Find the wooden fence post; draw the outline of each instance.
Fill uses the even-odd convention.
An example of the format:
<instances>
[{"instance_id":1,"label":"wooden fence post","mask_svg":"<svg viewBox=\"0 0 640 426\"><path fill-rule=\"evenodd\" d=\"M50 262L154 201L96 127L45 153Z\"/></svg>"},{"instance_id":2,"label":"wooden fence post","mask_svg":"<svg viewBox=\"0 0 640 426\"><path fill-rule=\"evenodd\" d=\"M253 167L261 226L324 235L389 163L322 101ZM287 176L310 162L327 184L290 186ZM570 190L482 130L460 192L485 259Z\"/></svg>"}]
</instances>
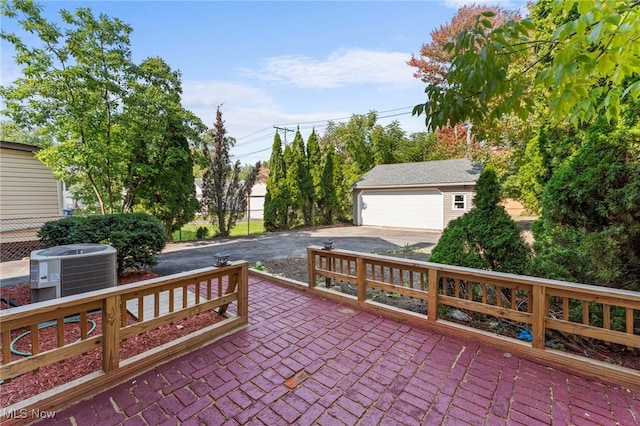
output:
<instances>
[{"instance_id":1,"label":"wooden fence post","mask_svg":"<svg viewBox=\"0 0 640 426\"><path fill-rule=\"evenodd\" d=\"M428 272L428 288L427 311L427 319L433 322L437 321L438 317L438 285L439 277L438 270L430 268Z\"/></svg>"},{"instance_id":2,"label":"wooden fence post","mask_svg":"<svg viewBox=\"0 0 640 426\"><path fill-rule=\"evenodd\" d=\"M315 267L315 255L312 248L308 246L307 251L308 276L308 284L309 288L315 287L316 278Z\"/></svg>"},{"instance_id":3,"label":"wooden fence post","mask_svg":"<svg viewBox=\"0 0 640 426\"><path fill-rule=\"evenodd\" d=\"M545 345L545 321L548 311L548 304L547 302L548 298L546 294L546 288L541 285L534 285L532 291L533 295L532 300L533 304L532 309L532 347L540 349L544 349Z\"/></svg>"},{"instance_id":4,"label":"wooden fence post","mask_svg":"<svg viewBox=\"0 0 640 426\"><path fill-rule=\"evenodd\" d=\"M367 274L366 269L366 265L363 257L359 256L356 259L356 266L357 288L357 296L359 302L364 302L366 299L366 276Z\"/></svg>"},{"instance_id":5,"label":"wooden fence post","mask_svg":"<svg viewBox=\"0 0 640 426\"><path fill-rule=\"evenodd\" d=\"M120 295L107 297L104 301L102 312L103 355L103 369L106 374L119 368L120 329Z\"/></svg>"},{"instance_id":6,"label":"wooden fence post","mask_svg":"<svg viewBox=\"0 0 640 426\"><path fill-rule=\"evenodd\" d=\"M249 305L248 296L248 265L245 263L240 270L238 286L238 303L237 312L238 316L244 318L248 321L248 303Z\"/></svg>"}]
</instances>

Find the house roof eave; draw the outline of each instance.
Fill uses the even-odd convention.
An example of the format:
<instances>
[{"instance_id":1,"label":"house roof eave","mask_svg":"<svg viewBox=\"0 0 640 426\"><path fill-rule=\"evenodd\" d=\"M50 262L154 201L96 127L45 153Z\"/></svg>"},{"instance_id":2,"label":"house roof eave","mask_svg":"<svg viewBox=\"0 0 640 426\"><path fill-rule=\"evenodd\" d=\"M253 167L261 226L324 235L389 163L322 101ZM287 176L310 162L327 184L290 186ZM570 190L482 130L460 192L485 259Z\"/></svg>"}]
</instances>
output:
<instances>
[{"instance_id":1,"label":"house roof eave","mask_svg":"<svg viewBox=\"0 0 640 426\"><path fill-rule=\"evenodd\" d=\"M383 185L365 186L367 185L359 186L356 184L352 185L353 190L384 189L408 189L429 188L433 188L435 189L445 187L472 186L476 185L476 181L469 181L467 182L452 182L442 183L424 184L402 185Z\"/></svg>"}]
</instances>

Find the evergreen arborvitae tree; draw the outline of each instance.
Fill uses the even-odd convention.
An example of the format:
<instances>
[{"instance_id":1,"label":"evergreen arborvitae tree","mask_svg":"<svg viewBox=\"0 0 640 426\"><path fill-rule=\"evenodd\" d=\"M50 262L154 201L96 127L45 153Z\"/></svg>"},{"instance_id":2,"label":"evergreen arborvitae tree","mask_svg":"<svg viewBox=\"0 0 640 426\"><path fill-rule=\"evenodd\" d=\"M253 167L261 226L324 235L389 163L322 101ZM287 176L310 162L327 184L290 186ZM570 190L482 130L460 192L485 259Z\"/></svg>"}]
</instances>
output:
<instances>
[{"instance_id":1,"label":"evergreen arborvitae tree","mask_svg":"<svg viewBox=\"0 0 640 426\"><path fill-rule=\"evenodd\" d=\"M577 152L556 171L547 184L542 199L542 217L531 225L535 239L534 248L536 254L531 266L531 275L637 291L640 290L640 187L640 125L622 122L613 127L602 120L591 126L582 138L581 145Z\"/></svg>"},{"instance_id":2,"label":"evergreen arborvitae tree","mask_svg":"<svg viewBox=\"0 0 640 426\"><path fill-rule=\"evenodd\" d=\"M352 216L352 209L353 203L352 196L352 192L350 184L352 183L347 180L346 176L350 172L345 173L345 169L349 170L350 166L347 162L343 162L337 155L334 155L334 160L338 157L338 161L334 161L334 177L333 179L337 201L337 209L336 207L337 217L334 218L340 220L349 220Z\"/></svg>"},{"instance_id":3,"label":"evergreen arborvitae tree","mask_svg":"<svg viewBox=\"0 0 640 426\"><path fill-rule=\"evenodd\" d=\"M326 150L323 167L322 166L321 184L318 188L318 206L321 224L328 225L333 223L335 218L336 212L339 208L338 197L337 199L335 180L335 155L333 145L329 145Z\"/></svg>"},{"instance_id":4,"label":"evergreen arborvitae tree","mask_svg":"<svg viewBox=\"0 0 640 426\"><path fill-rule=\"evenodd\" d=\"M302 197L299 182L299 172L300 164L297 160L295 152L290 145L286 145L284 149L283 155L286 173L286 179L285 177L288 199L288 204L287 220L288 228L295 228L301 224L301 219Z\"/></svg>"},{"instance_id":5,"label":"evergreen arborvitae tree","mask_svg":"<svg viewBox=\"0 0 640 426\"><path fill-rule=\"evenodd\" d=\"M292 146L293 161L296 163L296 168L297 175L291 177L295 179L299 190L298 199L292 201L297 205L300 212L305 226L309 226L313 225L314 184L312 176L310 172L310 166L305 143L298 128Z\"/></svg>"},{"instance_id":6,"label":"evergreen arborvitae tree","mask_svg":"<svg viewBox=\"0 0 640 426\"><path fill-rule=\"evenodd\" d=\"M444 231L430 258L432 262L510 273L523 274L527 269L530 258L530 249L521 236L521 229L508 215L502 206L497 205L500 200L500 185L497 179L495 171L487 166L477 181L473 208L462 216L450 222Z\"/></svg>"},{"instance_id":7,"label":"evergreen arborvitae tree","mask_svg":"<svg viewBox=\"0 0 640 426\"><path fill-rule=\"evenodd\" d=\"M203 152L208 161L208 166L204 174L202 196L203 203L206 207L208 216L212 218L212 222L217 228L217 236L229 236L230 231L246 209L247 201L258 175L260 164L257 163L244 181L240 180L241 166L239 159L232 167L230 159L229 151L234 139L227 137L221 112L218 106L214 127L210 132L212 147L212 151L210 151L205 140Z\"/></svg>"},{"instance_id":8,"label":"evergreen arborvitae tree","mask_svg":"<svg viewBox=\"0 0 640 426\"><path fill-rule=\"evenodd\" d=\"M316 132L313 130L307 141L307 160L309 172L310 173L313 187L311 202L311 216L314 223L318 220L321 220L319 212L320 210L319 202L320 194L323 183L323 174L322 153Z\"/></svg>"},{"instance_id":9,"label":"evergreen arborvitae tree","mask_svg":"<svg viewBox=\"0 0 640 426\"><path fill-rule=\"evenodd\" d=\"M271 232L286 229L288 229L289 194L286 179L286 168L283 155L281 139L279 133L275 134L269 165L270 170L267 182L266 192L264 204L264 225L266 230Z\"/></svg>"}]
</instances>

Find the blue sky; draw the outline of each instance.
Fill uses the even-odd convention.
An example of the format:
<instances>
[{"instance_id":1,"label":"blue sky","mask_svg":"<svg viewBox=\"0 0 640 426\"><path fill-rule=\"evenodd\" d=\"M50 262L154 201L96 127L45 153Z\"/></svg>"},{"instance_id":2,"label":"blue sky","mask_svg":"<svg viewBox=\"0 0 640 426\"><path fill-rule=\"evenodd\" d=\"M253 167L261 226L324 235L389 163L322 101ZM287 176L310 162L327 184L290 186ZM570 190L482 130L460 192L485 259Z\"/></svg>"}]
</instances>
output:
<instances>
[{"instance_id":1,"label":"blue sky","mask_svg":"<svg viewBox=\"0 0 640 426\"><path fill-rule=\"evenodd\" d=\"M377 110L382 126L397 119L407 134L424 130L424 119L411 116L411 108L424 100L424 84L412 77L413 69L406 64L412 53L418 54L421 45L429 41L429 33L441 25L448 23L465 0L434 0L430 1L321 2L305 1L250 2L246 1L87 1L81 2L41 1L48 19L57 21L59 9L74 10L80 6L118 18L132 26L131 48L135 62L151 56L161 56L173 69L182 72L183 105L201 118L207 126L213 127L216 107L222 104L223 117L229 135L238 140L231 153L245 164L268 159L276 126L301 130L305 140L313 127L322 136L328 120L347 121L351 115ZM10 47L2 41L0 83L6 85L21 74L14 65ZM15 23L2 18L3 31L16 31ZM524 1L500 2L504 8L521 7ZM293 132L286 135L289 142L293 139Z\"/></svg>"}]
</instances>

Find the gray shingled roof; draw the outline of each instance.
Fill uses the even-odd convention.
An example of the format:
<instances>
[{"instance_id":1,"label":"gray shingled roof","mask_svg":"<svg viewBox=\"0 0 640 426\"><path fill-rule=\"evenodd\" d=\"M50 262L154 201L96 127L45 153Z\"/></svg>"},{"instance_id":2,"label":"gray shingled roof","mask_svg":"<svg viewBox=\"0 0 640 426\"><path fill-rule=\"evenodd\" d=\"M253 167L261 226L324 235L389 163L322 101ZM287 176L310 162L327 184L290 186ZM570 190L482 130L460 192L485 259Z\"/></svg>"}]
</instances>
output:
<instances>
[{"instance_id":1,"label":"gray shingled roof","mask_svg":"<svg viewBox=\"0 0 640 426\"><path fill-rule=\"evenodd\" d=\"M430 186L458 184L472 184L476 182L483 168L482 165L474 164L468 159L455 159L453 160L445 160L422 162L378 165L364 175L354 184L352 188L383 187L410 186Z\"/></svg>"}]
</instances>

